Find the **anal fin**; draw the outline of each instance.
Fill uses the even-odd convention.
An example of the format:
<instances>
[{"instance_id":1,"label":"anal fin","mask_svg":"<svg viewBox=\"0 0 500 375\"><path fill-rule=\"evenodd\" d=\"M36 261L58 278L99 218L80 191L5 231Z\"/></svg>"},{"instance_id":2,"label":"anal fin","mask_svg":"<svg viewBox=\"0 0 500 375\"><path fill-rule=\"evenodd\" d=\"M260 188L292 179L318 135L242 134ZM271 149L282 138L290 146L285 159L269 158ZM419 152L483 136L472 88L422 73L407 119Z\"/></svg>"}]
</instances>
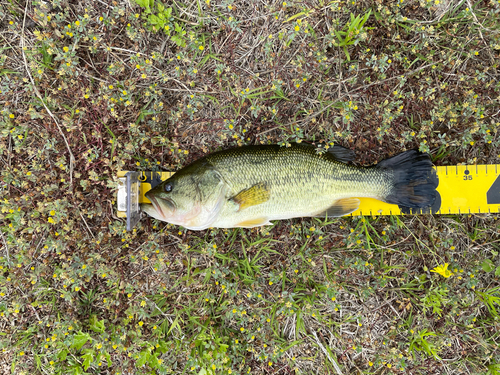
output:
<instances>
[{"instance_id":1,"label":"anal fin","mask_svg":"<svg viewBox=\"0 0 500 375\"><path fill-rule=\"evenodd\" d=\"M235 225L235 227L253 228L254 227L266 225L271 225L271 224L267 218L263 217L264 218L258 218L254 219L246 220Z\"/></svg>"},{"instance_id":2,"label":"anal fin","mask_svg":"<svg viewBox=\"0 0 500 375\"><path fill-rule=\"evenodd\" d=\"M317 217L325 217L326 214L329 217L337 217L344 216L351 213L355 211L359 208L360 202L359 198L343 198L345 199L340 199L334 202L334 204L324 211L314 216Z\"/></svg>"}]
</instances>

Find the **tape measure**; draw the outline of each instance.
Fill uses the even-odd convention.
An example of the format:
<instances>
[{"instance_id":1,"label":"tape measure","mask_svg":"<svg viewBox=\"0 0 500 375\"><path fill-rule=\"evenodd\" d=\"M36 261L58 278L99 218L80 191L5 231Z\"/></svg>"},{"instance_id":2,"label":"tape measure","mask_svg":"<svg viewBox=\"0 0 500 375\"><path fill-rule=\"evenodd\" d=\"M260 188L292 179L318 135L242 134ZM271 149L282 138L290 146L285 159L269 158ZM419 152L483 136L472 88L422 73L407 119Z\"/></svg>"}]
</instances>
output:
<instances>
[{"instance_id":1,"label":"tape measure","mask_svg":"<svg viewBox=\"0 0 500 375\"><path fill-rule=\"evenodd\" d=\"M494 213L500 213L500 165L463 165L434 167L439 181L437 189L438 195L432 207L425 212L418 210L413 212L408 209L369 198L360 198L361 203L359 209L349 215L353 216L370 215L370 216L412 214L420 213L447 214ZM117 216L127 218L127 230L131 230L140 218L139 210L139 203L150 203L150 201L143 195L152 188L171 176L174 172L134 172L120 171L118 175L119 181L117 200L118 209Z\"/></svg>"},{"instance_id":2,"label":"tape measure","mask_svg":"<svg viewBox=\"0 0 500 375\"><path fill-rule=\"evenodd\" d=\"M500 165L457 165L455 166L444 166L434 167L439 180L439 184L437 188L438 195L429 213L438 214L458 214L481 213L500 213ZM374 199L360 198L361 202L360 208L350 215L396 215L409 213L404 208L402 209L396 205L385 203Z\"/></svg>"}]
</instances>

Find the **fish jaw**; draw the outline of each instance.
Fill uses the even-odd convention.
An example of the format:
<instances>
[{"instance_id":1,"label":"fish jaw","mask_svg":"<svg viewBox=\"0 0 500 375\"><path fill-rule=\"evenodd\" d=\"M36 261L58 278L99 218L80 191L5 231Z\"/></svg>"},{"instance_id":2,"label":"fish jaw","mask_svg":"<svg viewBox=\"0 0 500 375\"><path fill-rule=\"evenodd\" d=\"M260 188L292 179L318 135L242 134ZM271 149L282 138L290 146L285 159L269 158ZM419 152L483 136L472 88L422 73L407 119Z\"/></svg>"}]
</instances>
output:
<instances>
[{"instance_id":1,"label":"fish jaw","mask_svg":"<svg viewBox=\"0 0 500 375\"><path fill-rule=\"evenodd\" d=\"M141 204L141 210L146 213L150 216L158 220L166 222L173 224L182 226L188 229L200 230L208 227L208 225L201 225L197 222L201 209L199 205L195 205L192 210L182 215L176 215L174 211L172 215L166 216L166 210L162 208L161 204L159 204L157 198L153 197L149 197L151 204Z\"/></svg>"},{"instance_id":2,"label":"fish jaw","mask_svg":"<svg viewBox=\"0 0 500 375\"><path fill-rule=\"evenodd\" d=\"M161 212L157 210L153 204L148 204L144 203L140 205L141 211L145 212L145 213L154 218L161 221L165 221L165 220L160 213Z\"/></svg>"},{"instance_id":3,"label":"fish jaw","mask_svg":"<svg viewBox=\"0 0 500 375\"><path fill-rule=\"evenodd\" d=\"M141 204L141 210L145 212L149 215L159 220L169 222L174 215L176 210L174 204L164 199L165 203L163 207L159 200L163 198L158 198L154 196L146 196L151 202L151 204Z\"/></svg>"}]
</instances>

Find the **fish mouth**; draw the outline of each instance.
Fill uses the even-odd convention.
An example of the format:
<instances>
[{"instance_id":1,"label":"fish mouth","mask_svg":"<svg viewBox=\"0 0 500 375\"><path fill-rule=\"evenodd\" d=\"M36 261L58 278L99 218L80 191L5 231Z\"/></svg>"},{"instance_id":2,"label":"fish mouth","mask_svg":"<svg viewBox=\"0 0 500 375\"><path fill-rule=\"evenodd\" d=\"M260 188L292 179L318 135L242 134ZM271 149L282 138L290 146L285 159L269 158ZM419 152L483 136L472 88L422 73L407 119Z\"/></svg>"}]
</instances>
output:
<instances>
[{"instance_id":1,"label":"fish mouth","mask_svg":"<svg viewBox=\"0 0 500 375\"><path fill-rule=\"evenodd\" d=\"M162 217L166 220L167 219L174 214L174 213L176 209L174 202L170 199L163 198L159 197L148 197L148 199L152 202L153 206L159 214ZM162 208L162 204L160 204L160 200L164 203ZM170 215L167 216L167 210Z\"/></svg>"}]
</instances>

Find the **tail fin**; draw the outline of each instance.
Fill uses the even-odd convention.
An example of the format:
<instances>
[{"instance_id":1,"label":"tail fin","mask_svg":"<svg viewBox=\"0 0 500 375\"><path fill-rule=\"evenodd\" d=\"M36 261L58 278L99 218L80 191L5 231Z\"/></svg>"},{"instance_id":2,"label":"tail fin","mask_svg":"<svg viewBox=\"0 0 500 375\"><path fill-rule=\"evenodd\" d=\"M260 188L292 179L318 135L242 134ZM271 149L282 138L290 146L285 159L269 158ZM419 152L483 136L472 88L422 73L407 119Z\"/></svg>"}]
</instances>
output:
<instances>
[{"instance_id":1,"label":"tail fin","mask_svg":"<svg viewBox=\"0 0 500 375\"><path fill-rule=\"evenodd\" d=\"M420 152L416 150L409 150L381 162L377 164L377 168L391 171L393 176L393 187L389 194L384 199L387 203L396 204L400 206L411 208L426 208L431 207L436 199L437 193L436 189L439 182L431 160L428 154Z\"/></svg>"}]
</instances>

